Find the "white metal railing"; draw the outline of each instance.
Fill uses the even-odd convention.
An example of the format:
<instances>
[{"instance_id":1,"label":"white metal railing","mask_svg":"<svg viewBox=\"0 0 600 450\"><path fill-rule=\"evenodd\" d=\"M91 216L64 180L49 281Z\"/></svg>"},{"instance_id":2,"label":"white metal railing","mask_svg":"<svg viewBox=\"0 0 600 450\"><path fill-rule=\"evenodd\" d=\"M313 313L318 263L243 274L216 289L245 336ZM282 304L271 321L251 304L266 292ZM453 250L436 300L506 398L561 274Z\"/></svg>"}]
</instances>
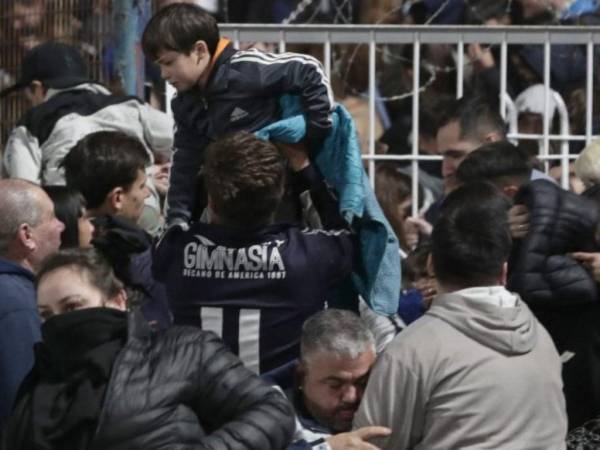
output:
<instances>
[{"instance_id":1,"label":"white metal railing","mask_svg":"<svg viewBox=\"0 0 600 450\"><path fill-rule=\"evenodd\" d=\"M362 44L368 46L368 100L369 116L368 153L362 157L368 161L368 171L370 178L374 183L375 162L383 160L412 160L413 200L418 196L418 160L440 160L439 156L420 155L418 145L419 125L418 121L421 65L421 45L426 44L450 44L456 46L457 98L463 95L465 67L465 46L472 43L481 43L500 46L500 111L509 123L509 139L536 139L541 142L540 159L544 161L560 159L563 167L562 176L562 187L568 187L568 162L576 156L569 154L568 141L579 140L589 143L592 138L593 84L594 69L593 65L594 45L600 44L600 27L530 27L434 26L348 25L284 25L224 24L220 26L222 35L231 38L237 47L240 43L259 42L275 44L280 51L284 51L288 43L318 44L323 45L324 65L327 76L331 77L332 44ZM413 72L412 95L412 153L407 155L375 155L376 71L376 46L382 44L407 44L413 46ZM513 44L538 44L544 46L544 59L543 82L545 87L543 135L525 135L517 133L514 105L507 93L507 62L508 46ZM568 116L562 99L558 100L558 112L561 119L560 135L550 135L549 110L551 92L550 88L551 48L555 44L585 45L587 61L586 102L586 135L569 135ZM560 155L550 155L550 141L562 141ZM413 215L417 213L418 201L413 201Z\"/></svg>"}]
</instances>

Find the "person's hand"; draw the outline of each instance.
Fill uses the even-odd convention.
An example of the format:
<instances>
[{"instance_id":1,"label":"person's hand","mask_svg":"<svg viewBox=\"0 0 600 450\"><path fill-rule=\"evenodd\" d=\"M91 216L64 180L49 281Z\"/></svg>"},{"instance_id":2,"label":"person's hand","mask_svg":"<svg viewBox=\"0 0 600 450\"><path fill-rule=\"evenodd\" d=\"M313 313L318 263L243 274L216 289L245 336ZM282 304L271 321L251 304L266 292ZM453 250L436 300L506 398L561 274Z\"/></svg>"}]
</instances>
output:
<instances>
[{"instance_id":1,"label":"person's hand","mask_svg":"<svg viewBox=\"0 0 600 450\"><path fill-rule=\"evenodd\" d=\"M332 450L379 450L379 448L365 441L369 439L380 437L386 437L390 435L391 431L389 428L376 426L370 426L357 429L356 431L342 433L328 437L326 440Z\"/></svg>"},{"instance_id":2,"label":"person's hand","mask_svg":"<svg viewBox=\"0 0 600 450\"><path fill-rule=\"evenodd\" d=\"M528 233L529 229L529 224L530 218L528 208L524 205L516 205L511 207L508 213L508 218L510 230L511 235L513 239L517 239L522 238Z\"/></svg>"},{"instance_id":3,"label":"person's hand","mask_svg":"<svg viewBox=\"0 0 600 450\"><path fill-rule=\"evenodd\" d=\"M428 310L430 306L433 299L437 294L437 283L434 277L423 277L418 279L415 283L415 288L421 292L422 299L424 308Z\"/></svg>"},{"instance_id":4,"label":"person's hand","mask_svg":"<svg viewBox=\"0 0 600 450\"><path fill-rule=\"evenodd\" d=\"M582 264L587 270L589 270L596 282L600 282L600 253L576 252L570 254L571 257Z\"/></svg>"},{"instance_id":5,"label":"person's hand","mask_svg":"<svg viewBox=\"0 0 600 450\"><path fill-rule=\"evenodd\" d=\"M310 161L308 157L308 153L305 147L302 143L285 143L277 141L273 142L279 150L288 160L293 171L297 172L303 169L309 165Z\"/></svg>"},{"instance_id":6,"label":"person's hand","mask_svg":"<svg viewBox=\"0 0 600 450\"><path fill-rule=\"evenodd\" d=\"M410 249L414 249L417 245L419 241L421 235L428 236L432 233L432 225L423 218L419 217L407 217L404 222L404 228L406 243Z\"/></svg>"},{"instance_id":7,"label":"person's hand","mask_svg":"<svg viewBox=\"0 0 600 450\"><path fill-rule=\"evenodd\" d=\"M474 43L469 45L468 50L468 55L473 65L476 70L481 71L491 68L495 66L495 62L494 57L491 51L489 46L483 48L479 43Z\"/></svg>"},{"instance_id":8,"label":"person's hand","mask_svg":"<svg viewBox=\"0 0 600 450\"><path fill-rule=\"evenodd\" d=\"M152 167L152 176L155 187L157 191L162 197L166 196L169 186L169 182L170 172L172 164L170 161L159 164L154 164Z\"/></svg>"}]
</instances>

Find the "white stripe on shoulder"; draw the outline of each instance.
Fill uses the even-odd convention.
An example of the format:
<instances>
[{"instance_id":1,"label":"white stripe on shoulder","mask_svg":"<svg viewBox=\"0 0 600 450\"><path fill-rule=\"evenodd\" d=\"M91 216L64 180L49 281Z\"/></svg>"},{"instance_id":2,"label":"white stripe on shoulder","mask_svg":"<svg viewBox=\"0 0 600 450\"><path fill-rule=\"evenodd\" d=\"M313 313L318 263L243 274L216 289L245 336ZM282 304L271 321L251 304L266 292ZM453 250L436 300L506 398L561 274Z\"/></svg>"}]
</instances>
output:
<instances>
[{"instance_id":1,"label":"white stripe on shoulder","mask_svg":"<svg viewBox=\"0 0 600 450\"><path fill-rule=\"evenodd\" d=\"M259 52L258 50L252 49L255 51L247 50L244 55L237 56L243 51L238 52L231 58L230 63L251 62L267 65L276 64L281 64L294 61L314 66L317 72L321 77L322 83L325 85L330 106L330 112L335 108L335 103L329 79L324 72L322 64L315 58L311 56L294 53L288 53L278 54Z\"/></svg>"}]
</instances>

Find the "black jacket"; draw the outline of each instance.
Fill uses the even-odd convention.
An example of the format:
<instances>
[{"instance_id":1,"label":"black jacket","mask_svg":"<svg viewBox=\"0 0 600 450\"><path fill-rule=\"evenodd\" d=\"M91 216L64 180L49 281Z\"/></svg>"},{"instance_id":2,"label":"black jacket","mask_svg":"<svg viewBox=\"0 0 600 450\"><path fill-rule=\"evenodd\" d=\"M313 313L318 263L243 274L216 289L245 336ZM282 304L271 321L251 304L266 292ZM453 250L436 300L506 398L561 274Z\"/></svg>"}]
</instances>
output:
<instances>
[{"instance_id":1,"label":"black jacket","mask_svg":"<svg viewBox=\"0 0 600 450\"><path fill-rule=\"evenodd\" d=\"M534 180L522 188L515 199L515 203L527 205L530 213L530 228L528 234L523 239L515 241L509 265L508 289L519 293L523 299L535 311L539 309L553 309L591 303L598 300L597 286L591 274L580 264L571 258L568 253L579 251L595 251L596 247L594 235L598 218L598 212L595 204L589 200L567 191L546 180Z\"/></svg>"},{"instance_id":2,"label":"black jacket","mask_svg":"<svg viewBox=\"0 0 600 450\"><path fill-rule=\"evenodd\" d=\"M205 147L211 142L231 131L256 131L280 119L280 97L285 94L300 95L308 121L307 140L321 141L331 128L331 113L334 103L328 80L320 63L310 56L290 53L278 54L263 53L256 50L238 51L229 43L216 58L208 83L204 91L193 89L178 95L172 100L172 109L176 125L171 183L167 197L167 221L177 218L189 220L193 202L194 183L201 164Z\"/></svg>"},{"instance_id":3,"label":"black jacket","mask_svg":"<svg viewBox=\"0 0 600 450\"><path fill-rule=\"evenodd\" d=\"M224 345L216 335L187 327L173 327L163 332L153 333L139 314L130 316L127 342L114 361L94 439L90 448L96 450L167 449L171 450L200 449L278 450L284 448L290 442L294 427L294 420L291 407L284 395L266 384L246 368ZM21 396L4 437L6 449L21 450L24 437L29 431L26 426L31 401L30 392L24 391Z\"/></svg>"}]
</instances>

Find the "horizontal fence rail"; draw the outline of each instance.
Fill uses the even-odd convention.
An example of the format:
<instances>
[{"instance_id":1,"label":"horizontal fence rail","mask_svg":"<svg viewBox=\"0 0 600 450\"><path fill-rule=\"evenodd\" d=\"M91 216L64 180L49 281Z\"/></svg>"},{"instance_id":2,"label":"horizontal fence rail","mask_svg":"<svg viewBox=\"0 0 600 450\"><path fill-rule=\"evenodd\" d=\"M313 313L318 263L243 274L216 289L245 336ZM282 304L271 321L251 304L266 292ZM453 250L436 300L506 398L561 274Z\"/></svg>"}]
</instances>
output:
<instances>
[{"instance_id":1,"label":"horizontal fence rail","mask_svg":"<svg viewBox=\"0 0 600 450\"><path fill-rule=\"evenodd\" d=\"M412 46L412 62L413 76L412 91L406 95L412 97L412 136L419 136L419 95L425 87L418 83L424 67L421 60L422 46L429 44L443 44L455 46L457 83L455 96L462 97L464 88L465 68L470 63L465 53L467 46L473 43L499 46L500 94L499 98L500 112L509 125L508 138L512 140L535 140L539 142L539 159L545 162L556 160L561 160L561 184L567 189L569 181L569 161L577 156L569 153L569 141L590 142L595 136L593 132L594 44L600 44L600 27L533 27L432 26L351 25L281 25L225 24L220 26L222 34L232 40L235 44L259 42L273 44L282 52L290 44L318 44L323 46L324 64L327 75L332 75L332 46L339 44L359 44L368 47L368 65L363 69L368 72L369 79L367 91L360 94L368 97L369 121L368 148L363 157L367 162L371 182L375 183L375 161L412 161L413 216L417 214L419 177L418 161L442 159L438 156L419 155L418 139L412 139L412 153L407 155L383 155L375 153L375 121L377 104L376 59L377 46L400 44ZM516 124L515 107L513 101L507 93L507 61L508 45L537 44L543 47L543 83L545 87L543 133L538 135L519 133ZM585 134L570 134L568 115L562 99L558 99L556 113L560 119L560 130L558 134L551 132L549 117L550 99L553 94L551 90L551 49L553 45L572 45L584 47L586 60L585 107ZM551 142L556 142L560 149L557 154L551 154Z\"/></svg>"}]
</instances>

